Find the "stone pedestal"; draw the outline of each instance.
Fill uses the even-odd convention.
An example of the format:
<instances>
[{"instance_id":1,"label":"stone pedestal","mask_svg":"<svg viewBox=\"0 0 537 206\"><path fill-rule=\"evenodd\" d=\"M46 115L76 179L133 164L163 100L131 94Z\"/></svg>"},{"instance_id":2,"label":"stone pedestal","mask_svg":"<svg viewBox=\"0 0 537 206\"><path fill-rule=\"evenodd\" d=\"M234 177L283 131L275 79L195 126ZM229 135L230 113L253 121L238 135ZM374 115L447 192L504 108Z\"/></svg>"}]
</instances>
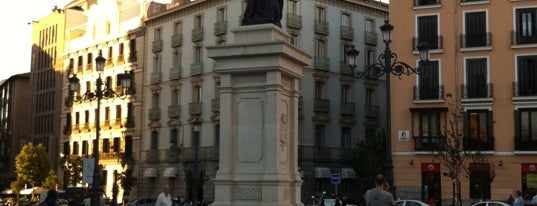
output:
<instances>
[{"instance_id":1,"label":"stone pedestal","mask_svg":"<svg viewBox=\"0 0 537 206\"><path fill-rule=\"evenodd\" d=\"M289 36L286 32L271 24L242 26L234 30L235 44L228 45L207 47L209 57L215 60L215 72L220 74L220 85L219 89L220 105L220 155L219 168L214 181L215 187L215 202L211 205L218 206L291 206L302 205L300 198L300 193L302 181L298 171L298 106L300 91L299 89L303 66L310 64L312 58L302 51L287 43Z\"/></svg>"}]
</instances>

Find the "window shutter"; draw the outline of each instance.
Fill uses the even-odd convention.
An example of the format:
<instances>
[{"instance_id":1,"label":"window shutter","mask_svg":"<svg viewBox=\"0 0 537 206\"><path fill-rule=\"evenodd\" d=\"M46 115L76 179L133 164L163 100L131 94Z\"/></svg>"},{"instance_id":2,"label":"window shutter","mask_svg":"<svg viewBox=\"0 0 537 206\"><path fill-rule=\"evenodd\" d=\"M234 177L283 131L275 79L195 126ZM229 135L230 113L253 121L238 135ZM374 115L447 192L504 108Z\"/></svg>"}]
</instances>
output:
<instances>
[{"instance_id":1,"label":"window shutter","mask_svg":"<svg viewBox=\"0 0 537 206\"><path fill-rule=\"evenodd\" d=\"M514 116L515 128L514 126L515 132L515 150L519 147L521 138L520 129L520 111L516 110L514 112Z\"/></svg>"},{"instance_id":2,"label":"window shutter","mask_svg":"<svg viewBox=\"0 0 537 206\"><path fill-rule=\"evenodd\" d=\"M488 111L488 116L487 121L488 119L487 128L487 137L488 141L489 149L494 150L494 135L493 130L494 132L494 126L493 113L492 111Z\"/></svg>"}]
</instances>

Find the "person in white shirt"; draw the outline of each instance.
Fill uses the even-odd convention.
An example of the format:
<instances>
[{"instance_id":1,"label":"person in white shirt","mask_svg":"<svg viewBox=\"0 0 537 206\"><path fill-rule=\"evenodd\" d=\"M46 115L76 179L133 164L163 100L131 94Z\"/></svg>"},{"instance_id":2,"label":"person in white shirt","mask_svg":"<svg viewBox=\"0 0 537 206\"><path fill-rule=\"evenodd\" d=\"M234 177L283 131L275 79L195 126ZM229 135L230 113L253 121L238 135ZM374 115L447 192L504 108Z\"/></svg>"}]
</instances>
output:
<instances>
[{"instance_id":1,"label":"person in white shirt","mask_svg":"<svg viewBox=\"0 0 537 206\"><path fill-rule=\"evenodd\" d=\"M165 185L162 190L162 192L158 195L157 200L155 204L155 206L172 206L172 202L170 193L170 189L168 185Z\"/></svg>"},{"instance_id":2,"label":"person in white shirt","mask_svg":"<svg viewBox=\"0 0 537 206\"><path fill-rule=\"evenodd\" d=\"M537 192L533 197L531 201L532 204L537 204Z\"/></svg>"}]
</instances>

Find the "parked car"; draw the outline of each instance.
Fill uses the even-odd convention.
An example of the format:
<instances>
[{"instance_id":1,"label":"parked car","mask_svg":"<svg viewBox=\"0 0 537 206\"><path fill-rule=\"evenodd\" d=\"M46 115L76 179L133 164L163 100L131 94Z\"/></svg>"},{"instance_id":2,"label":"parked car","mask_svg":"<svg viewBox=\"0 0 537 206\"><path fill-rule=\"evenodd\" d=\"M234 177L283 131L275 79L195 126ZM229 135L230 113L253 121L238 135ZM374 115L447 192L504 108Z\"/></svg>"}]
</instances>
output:
<instances>
[{"instance_id":1,"label":"parked car","mask_svg":"<svg viewBox=\"0 0 537 206\"><path fill-rule=\"evenodd\" d=\"M395 201L395 206L429 206L428 204L418 200L399 200Z\"/></svg>"},{"instance_id":2,"label":"parked car","mask_svg":"<svg viewBox=\"0 0 537 206\"><path fill-rule=\"evenodd\" d=\"M142 198L130 201L128 204L127 202L127 206L154 206L156 202L156 198L148 197L150 198Z\"/></svg>"},{"instance_id":3,"label":"parked car","mask_svg":"<svg viewBox=\"0 0 537 206\"><path fill-rule=\"evenodd\" d=\"M503 202L495 201L482 201L477 203L476 203L471 206L508 206L510 205Z\"/></svg>"}]
</instances>

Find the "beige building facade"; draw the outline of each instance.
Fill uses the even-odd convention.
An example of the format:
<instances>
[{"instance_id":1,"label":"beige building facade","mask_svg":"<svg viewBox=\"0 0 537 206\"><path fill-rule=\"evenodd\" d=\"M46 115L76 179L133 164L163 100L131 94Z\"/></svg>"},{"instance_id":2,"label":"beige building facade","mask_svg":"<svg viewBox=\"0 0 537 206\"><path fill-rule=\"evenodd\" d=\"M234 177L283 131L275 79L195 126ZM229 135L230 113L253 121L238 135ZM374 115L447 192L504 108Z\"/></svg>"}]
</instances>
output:
<instances>
[{"instance_id":1,"label":"beige building facade","mask_svg":"<svg viewBox=\"0 0 537 206\"><path fill-rule=\"evenodd\" d=\"M487 159L487 163L477 164L470 159L471 155L467 156L465 166L469 172L461 175L461 189L462 199L466 202L474 202L481 199L506 200L508 196L518 190L522 191L527 200L537 192L535 181L537 175L535 158L537 147L534 130L537 126L535 119L537 104L535 97L535 81L537 36L535 32L536 25L537 5L534 1L517 0L505 1L471 0L455 1L426 0L390 1L390 21L394 26L392 47L401 61L417 66L418 59L416 45L420 42L428 42L431 46L430 62L421 74L398 79L392 76L391 94L392 126L391 135L394 165L394 174L398 197L427 200L433 196L439 204L441 200L450 201L452 193L452 181L442 174L447 168L431 158L431 153L444 139L444 128L451 126L449 120L454 114L461 119L458 131L463 138L462 150L473 152L482 151ZM478 166L494 169L496 175L491 185L477 183L473 170ZM410 134L410 139L399 138L402 133Z\"/></svg>"}]
</instances>

